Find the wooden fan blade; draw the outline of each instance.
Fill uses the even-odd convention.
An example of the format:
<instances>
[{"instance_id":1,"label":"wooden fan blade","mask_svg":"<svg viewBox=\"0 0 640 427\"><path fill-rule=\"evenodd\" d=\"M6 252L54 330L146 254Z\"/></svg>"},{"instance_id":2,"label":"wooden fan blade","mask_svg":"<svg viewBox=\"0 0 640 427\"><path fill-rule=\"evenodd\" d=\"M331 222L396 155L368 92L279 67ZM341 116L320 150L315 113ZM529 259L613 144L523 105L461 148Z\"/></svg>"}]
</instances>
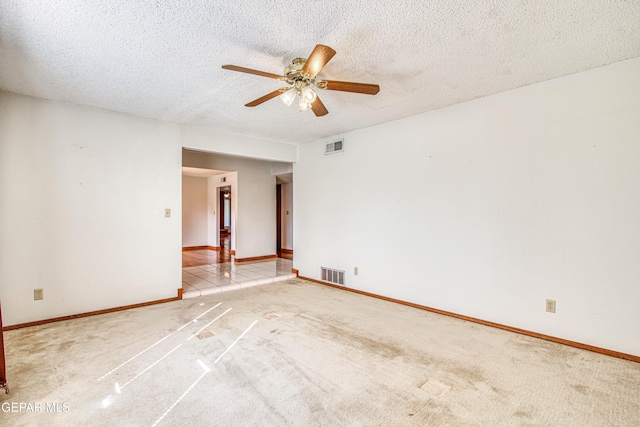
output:
<instances>
[{"instance_id":1,"label":"wooden fan blade","mask_svg":"<svg viewBox=\"0 0 640 427\"><path fill-rule=\"evenodd\" d=\"M379 85L373 84L358 83L352 82L337 81L327 80L324 89L331 90L342 91L365 94L374 95L378 93L380 89Z\"/></svg>"},{"instance_id":2,"label":"wooden fan blade","mask_svg":"<svg viewBox=\"0 0 640 427\"><path fill-rule=\"evenodd\" d=\"M247 68L237 66L233 65L223 65L222 68L224 69L252 74L266 77L276 79L280 79L283 77L282 76L275 74Z\"/></svg>"},{"instance_id":3,"label":"wooden fan blade","mask_svg":"<svg viewBox=\"0 0 640 427\"><path fill-rule=\"evenodd\" d=\"M333 49L329 47L324 45L318 44L314 49L301 70L301 74L307 77L314 78L330 60L336 53Z\"/></svg>"},{"instance_id":4,"label":"wooden fan blade","mask_svg":"<svg viewBox=\"0 0 640 427\"><path fill-rule=\"evenodd\" d=\"M254 107L263 103L282 94L281 88L276 90L255 100L249 103L245 104L245 106L250 107Z\"/></svg>"},{"instance_id":5,"label":"wooden fan blade","mask_svg":"<svg viewBox=\"0 0 640 427\"><path fill-rule=\"evenodd\" d=\"M317 95L315 101L311 104L311 108L315 115L318 117L328 114L328 111L318 96L317 98Z\"/></svg>"}]
</instances>

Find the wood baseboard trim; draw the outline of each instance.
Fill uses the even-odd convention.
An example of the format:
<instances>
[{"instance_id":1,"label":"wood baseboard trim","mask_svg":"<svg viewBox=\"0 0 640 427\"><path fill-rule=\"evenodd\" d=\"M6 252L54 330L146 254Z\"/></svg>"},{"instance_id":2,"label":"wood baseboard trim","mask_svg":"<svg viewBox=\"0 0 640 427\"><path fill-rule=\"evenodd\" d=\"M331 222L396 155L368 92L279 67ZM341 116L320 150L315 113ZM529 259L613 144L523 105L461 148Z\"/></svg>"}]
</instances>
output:
<instances>
[{"instance_id":1,"label":"wood baseboard trim","mask_svg":"<svg viewBox=\"0 0 640 427\"><path fill-rule=\"evenodd\" d=\"M236 251L232 249L230 251L230 255L234 255L235 257Z\"/></svg>"},{"instance_id":2,"label":"wood baseboard trim","mask_svg":"<svg viewBox=\"0 0 640 427\"><path fill-rule=\"evenodd\" d=\"M123 306L88 312L42 320L3 327L2 330L6 331L47 324L50 323L68 320L104 314L138 308L153 305L176 301L181 300L183 289L179 288L177 297L169 298Z\"/></svg>"},{"instance_id":3,"label":"wood baseboard trim","mask_svg":"<svg viewBox=\"0 0 640 427\"><path fill-rule=\"evenodd\" d=\"M296 276L297 278L299 275L299 270L298 270L294 268L292 268L292 274L293 272Z\"/></svg>"},{"instance_id":4,"label":"wood baseboard trim","mask_svg":"<svg viewBox=\"0 0 640 427\"><path fill-rule=\"evenodd\" d=\"M236 263L240 262L255 261L263 260L272 259L278 258L277 254L272 254L274 255L259 256L255 257L241 258L236 258L235 261Z\"/></svg>"},{"instance_id":5,"label":"wood baseboard trim","mask_svg":"<svg viewBox=\"0 0 640 427\"><path fill-rule=\"evenodd\" d=\"M640 363L640 356L633 355L577 342L547 335L480 319L417 304L384 296L342 286L302 276L297 276L302 279L343 290L363 295L388 301L455 318L517 333L553 342L618 358Z\"/></svg>"},{"instance_id":6,"label":"wood baseboard trim","mask_svg":"<svg viewBox=\"0 0 640 427\"><path fill-rule=\"evenodd\" d=\"M220 247L212 246L192 246L188 247L182 247L182 252L186 251L205 250L209 250L220 251L221 249Z\"/></svg>"},{"instance_id":7,"label":"wood baseboard trim","mask_svg":"<svg viewBox=\"0 0 640 427\"><path fill-rule=\"evenodd\" d=\"M290 249L280 248L281 252L289 254L293 254L294 252L294 251Z\"/></svg>"}]
</instances>

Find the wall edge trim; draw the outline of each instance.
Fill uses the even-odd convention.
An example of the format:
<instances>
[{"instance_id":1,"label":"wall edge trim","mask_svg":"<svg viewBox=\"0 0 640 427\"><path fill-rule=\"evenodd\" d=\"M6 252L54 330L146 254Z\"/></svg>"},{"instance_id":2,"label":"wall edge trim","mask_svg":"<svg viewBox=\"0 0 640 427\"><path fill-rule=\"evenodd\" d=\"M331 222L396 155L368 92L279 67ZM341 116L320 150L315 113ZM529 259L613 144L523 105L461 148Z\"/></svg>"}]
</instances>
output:
<instances>
[{"instance_id":1,"label":"wall edge trim","mask_svg":"<svg viewBox=\"0 0 640 427\"><path fill-rule=\"evenodd\" d=\"M222 248L215 246L189 246L187 247L182 247L183 252L187 251L204 250L211 250L218 251Z\"/></svg>"}]
</instances>

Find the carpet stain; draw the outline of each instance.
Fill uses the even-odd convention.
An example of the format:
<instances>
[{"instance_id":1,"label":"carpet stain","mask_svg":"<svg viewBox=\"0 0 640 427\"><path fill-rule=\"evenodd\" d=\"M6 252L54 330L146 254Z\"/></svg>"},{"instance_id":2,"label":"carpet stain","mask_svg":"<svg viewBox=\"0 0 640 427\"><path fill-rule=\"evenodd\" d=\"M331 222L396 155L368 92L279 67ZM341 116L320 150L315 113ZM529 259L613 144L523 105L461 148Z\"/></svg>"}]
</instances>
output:
<instances>
[{"instance_id":1,"label":"carpet stain","mask_svg":"<svg viewBox=\"0 0 640 427\"><path fill-rule=\"evenodd\" d=\"M445 394L452 389L450 388L452 387L437 380L429 378L426 382L419 387L419 388L428 393L432 395L437 397L441 396Z\"/></svg>"},{"instance_id":2,"label":"carpet stain","mask_svg":"<svg viewBox=\"0 0 640 427\"><path fill-rule=\"evenodd\" d=\"M329 336L332 340L349 346L358 348L385 358L392 359L401 356L406 353L403 349L388 342L380 341L372 339L367 336L359 334L355 331L332 324L322 323L322 328L325 334Z\"/></svg>"},{"instance_id":3,"label":"carpet stain","mask_svg":"<svg viewBox=\"0 0 640 427\"><path fill-rule=\"evenodd\" d=\"M209 338L215 336L215 334L213 331L209 330L205 330L197 335L198 338L200 339L204 339Z\"/></svg>"},{"instance_id":4,"label":"carpet stain","mask_svg":"<svg viewBox=\"0 0 640 427\"><path fill-rule=\"evenodd\" d=\"M274 312L271 312L263 314L263 317L270 320L273 319L278 318L281 316Z\"/></svg>"},{"instance_id":5,"label":"carpet stain","mask_svg":"<svg viewBox=\"0 0 640 427\"><path fill-rule=\"evenodd\" d=\"M520 411L516 411L513 415L514 417L521 418L532 419L533 417L531 413L530 412Z\"/></svg>"},{"instance_id":6,"label":"carpet stain","mask_svg":"<svg viewBox=\"0 0 640 427\"><path fill-rule=\"evenodd\" d=\"M456 364L452 366L446 367L447 371L453 374L467 382L472 384L483 383L487 383L487 382L481 371L478 367L473 367L461 366Z\"/></svg>"},{"instance_id":7,"label":"carpet stain","mask_svg":"<svg viewBox=\"0 0 640 427\"><path fill-rule=\"evenodd\" d=\"M573 384L572 383L571 388L584 395L588 395L589 393L589 387L582 385L577 384Z\"/></svg>"},{"instance_id":8,"label":"carpet stain","mask_svg":"<svg viewBox=\"0 0 640 427\"><path fill-rule=\"evenodd\" d=\"M579 353L576 349L556 343L521 335L515 335L507 341L507 344L520 351L526 352L529 356L533 354L537 355L542 361L549 362L566 363L566 360L574 356Z\"/></svg>"}]
</instances>

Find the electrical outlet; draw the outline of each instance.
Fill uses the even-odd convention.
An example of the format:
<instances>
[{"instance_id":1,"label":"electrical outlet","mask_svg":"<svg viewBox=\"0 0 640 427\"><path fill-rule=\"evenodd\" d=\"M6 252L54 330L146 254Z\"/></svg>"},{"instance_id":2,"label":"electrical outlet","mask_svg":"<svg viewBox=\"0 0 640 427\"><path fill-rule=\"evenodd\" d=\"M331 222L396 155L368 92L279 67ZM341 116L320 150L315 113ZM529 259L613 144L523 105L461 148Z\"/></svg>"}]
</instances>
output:
<instances>
[{"instance_id":1,"label":"electrical outlet","mask_svg":"<svg viewBox=\"0 0 640 427\"><path fill-rule=\"evenodd\" d=\"M43 289L41 288L39 289L34 289L34 300L43 300Z\"/></svg>"},{"instance_id":2,"label":"electrical outlet","mask_svg":"<svg viewBox=\"0 0 640 427\"><path fill-rule=\"evenodd\" d=\"M551 313L555 313L556 311L556 302L555 300L547 299L546 302L546 311Z\"/></svg>"},{"instance_id":3,"label":"electrical outlet","mask_svg":"<svg viewBox=\"0 0 640 427\"><path fill-rule=\"evenodd\" d=\"M164 213L165 218L170 218L171 216L171 209L166 209L165 208Z\"/></svg>"},{"instance_id":4,"label":"electrical outlet","mask_svg":"<svg viewBox=\"0 0 640 427\"><path fill-rule=\"evenodd\" d=\"M354 275L357 276L358 274L358 267L354 267Z\"/></svg>"}]
</instances>

